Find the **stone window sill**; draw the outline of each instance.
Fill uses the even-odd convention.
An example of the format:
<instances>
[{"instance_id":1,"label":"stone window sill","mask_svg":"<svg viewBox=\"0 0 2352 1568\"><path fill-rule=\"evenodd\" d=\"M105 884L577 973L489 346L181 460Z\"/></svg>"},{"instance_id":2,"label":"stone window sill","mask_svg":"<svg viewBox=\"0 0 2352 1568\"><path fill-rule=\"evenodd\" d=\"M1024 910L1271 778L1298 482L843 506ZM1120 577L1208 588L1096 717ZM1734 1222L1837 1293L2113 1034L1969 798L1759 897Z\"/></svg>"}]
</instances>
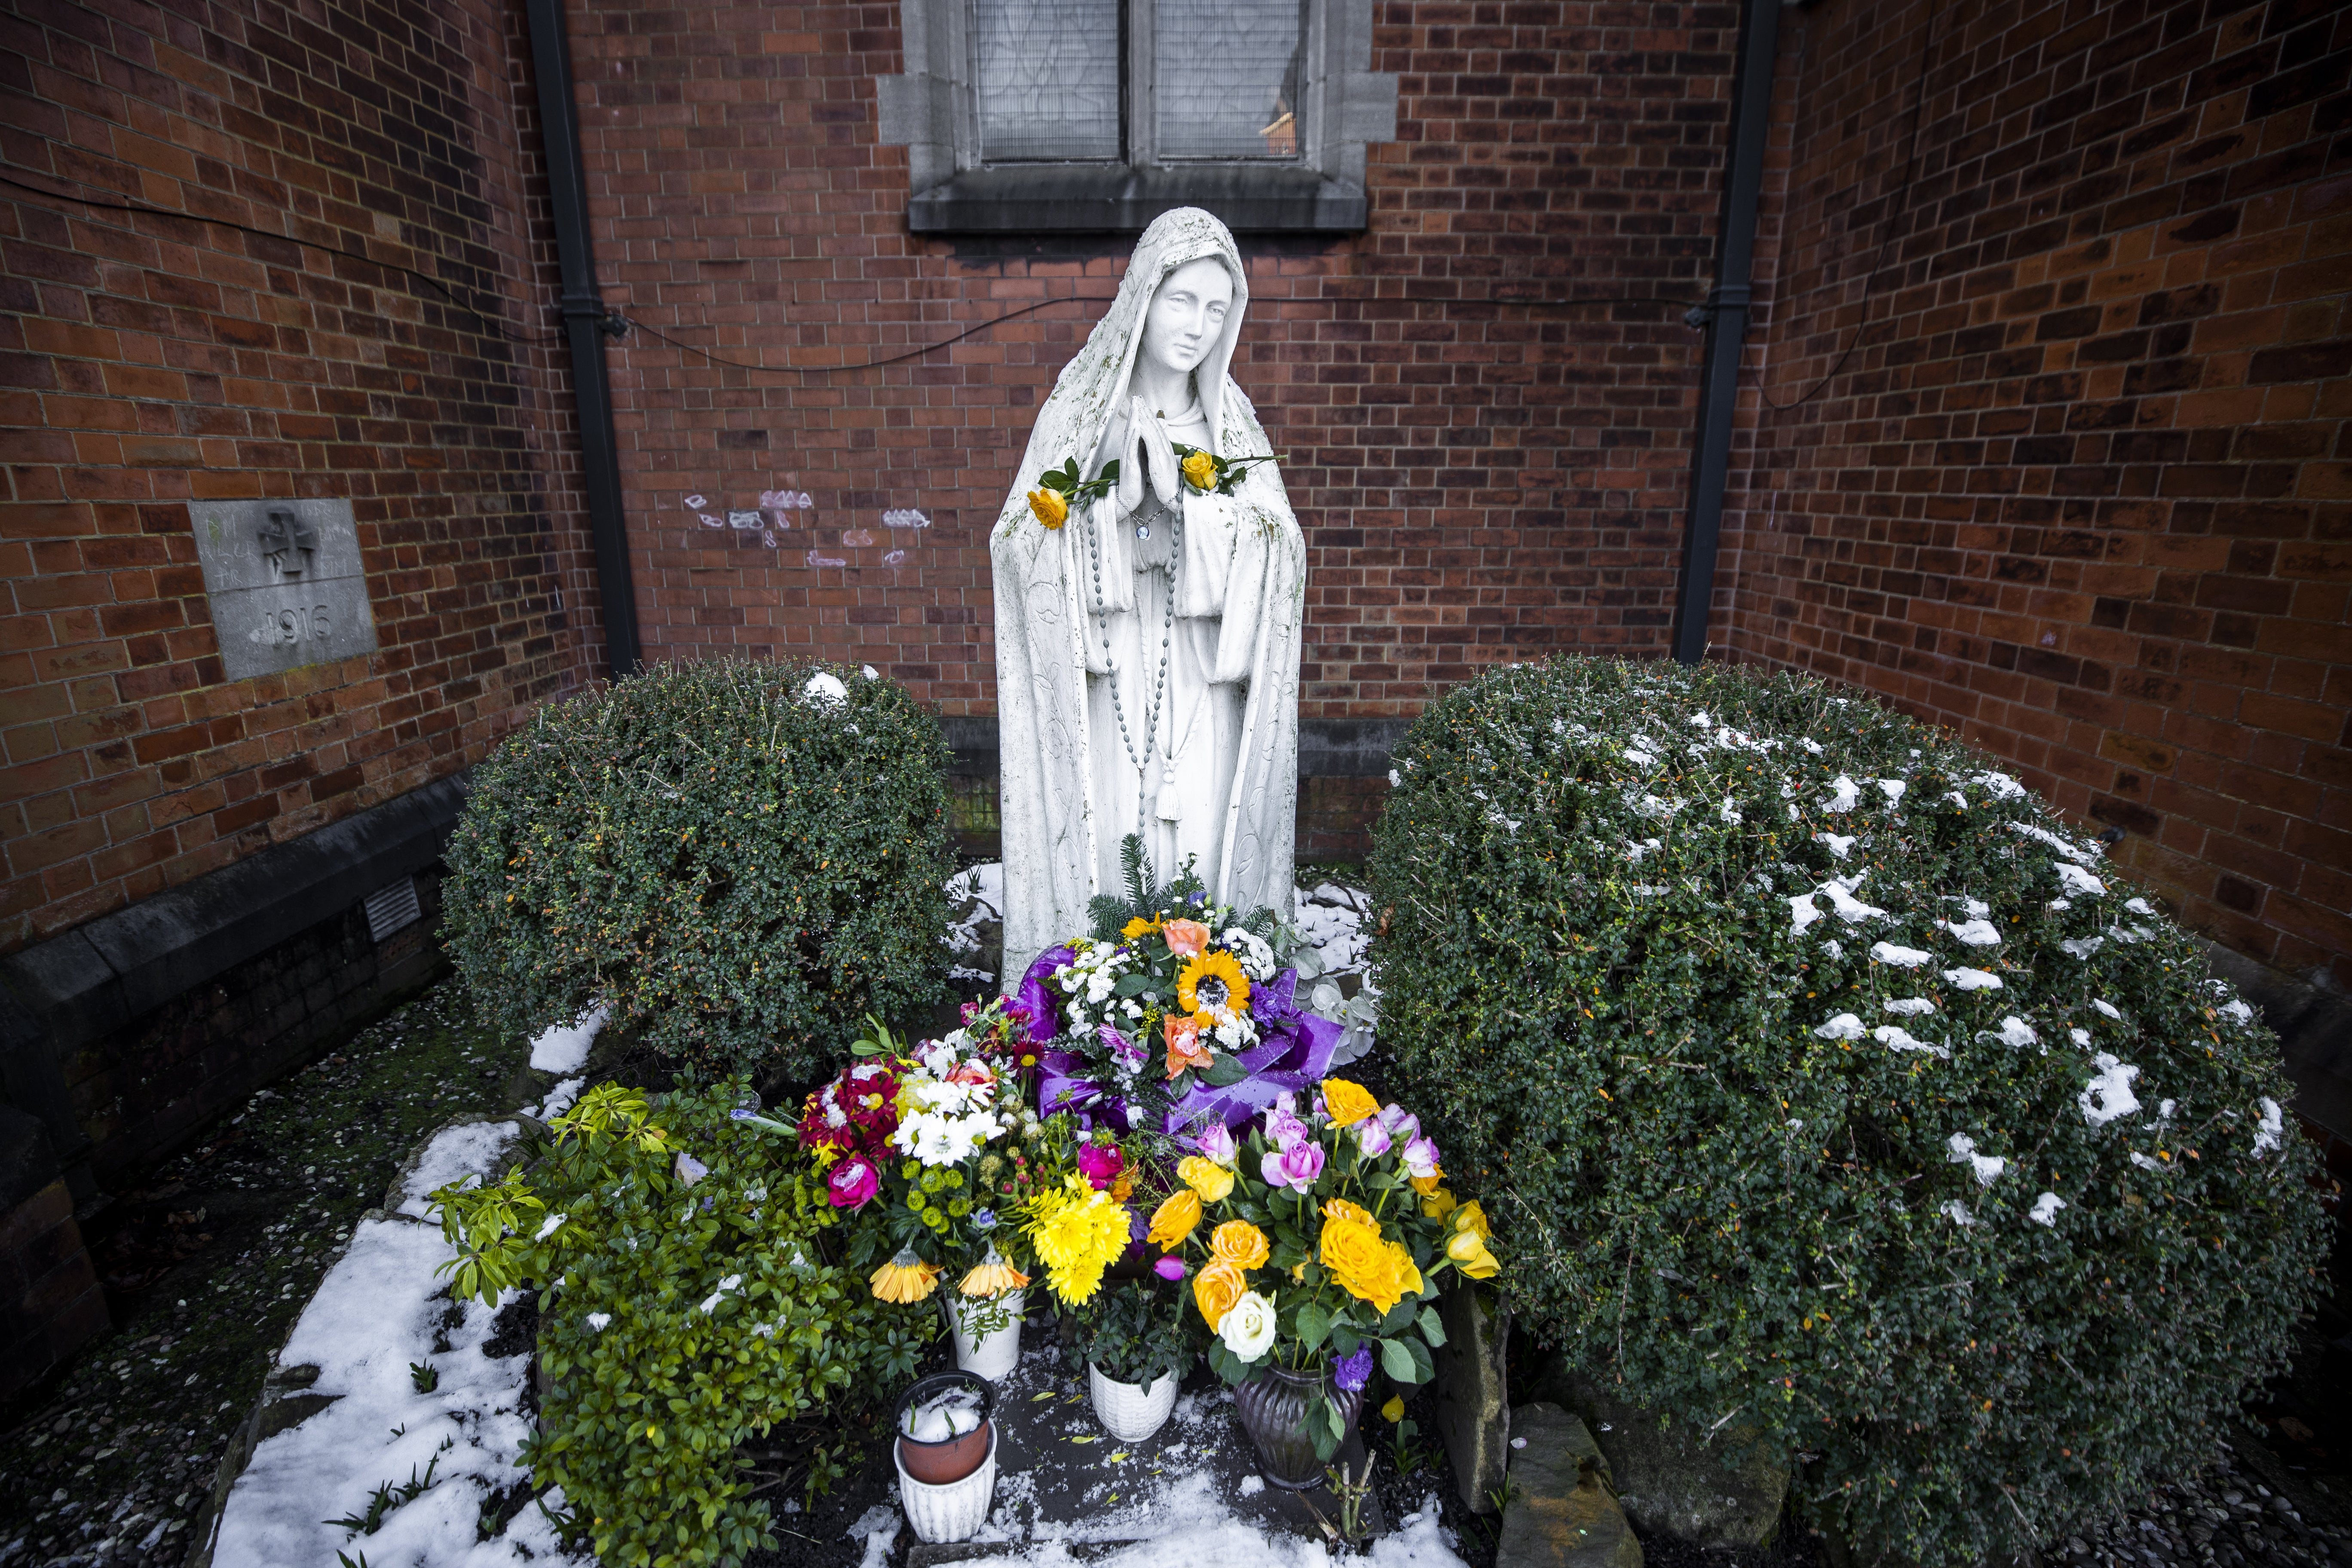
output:
<instances>
[{"instance_id":1,"label":"stone window sill","mask_svg":"<svg viewBox=\"0 0 2352 1568\"><path fill-rule=\"evenodd\" d=\"M1361 189L1298 166L1205 163L1150 168L1085 164L1034 164L966 171L912 196L907 208L909 229L923 235L1139 233L1156 216L1179 206L1199 206L1213 214L1237 233L1343 234L1362 232L1368 226L1368 200Z\"/></svg>"}]
</instances>

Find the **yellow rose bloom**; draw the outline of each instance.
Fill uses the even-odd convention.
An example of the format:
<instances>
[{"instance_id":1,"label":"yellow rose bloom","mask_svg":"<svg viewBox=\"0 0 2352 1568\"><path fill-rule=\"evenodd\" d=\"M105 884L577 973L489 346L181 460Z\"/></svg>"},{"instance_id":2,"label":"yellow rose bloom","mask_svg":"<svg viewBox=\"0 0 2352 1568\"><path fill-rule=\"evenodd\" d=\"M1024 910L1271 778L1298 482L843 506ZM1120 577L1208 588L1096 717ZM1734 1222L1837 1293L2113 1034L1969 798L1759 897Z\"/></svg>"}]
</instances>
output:
<instances>
[{"instance_id":1,"label":"yellow rose bloom","mask_svg":"<svg viewBox=\"0 0 2352 1568\"><path fill-rule=\"evenodd\" d=\"M1415 1190L1426 1196L1438 1192L1444 1176L1441 1172L1426 1177L1415 1175L1407 1178ZM1448 1200L1449 1208L1452 1201L1449 1194Z\"/></svg>"},{"instance_id":2,"label":"yellow rose bloom","mask_svg":"<svg viewBox=\"0 0 2352 1568\"><path fill-rule=\"evenodd\" d=\"M1254 1268L1264 1265L1269 1255L1269 1244L1264 1234L1254 1226L1244 1221L1234 1220L1220 1225L1212 1235L1211 1248L1217 1259L1239 1269Z\"/></svg>"},{"instance_id":3,"label":"yellow rose bloom","mask_svg":"<svg viewBox=\"0 0 2352 1568\"><path fill-rule=\"evenodd\" d=\"M1196 1304L1213 1333L1220 1328L1225 1315L1247 1290L1247 1282L1241 1270L1231 1263L1220 1260L1206 1267L1194 1276L1193 1289Z\"/></svg>"},{"instance_id":4,"label":"yellow rose bloom","mask_svg":"<svg viewBox=\"0 0 2352 1568\"><path fill-rule=\"evenodd\" d=\"M1183 459L1181 466L1184 477L1195 490L1209 491L1216 483L1216 467L1213 458L1206 452L1196 450Z\"/></svg>"},{"instance_id":5,"label":"yellow rose bloom","mask_svg":"<svg viewBox=\"0 0 2352 1568\"><path fill-rule=\"evenodd\" d=\"M1353 1202L1339 1198L1327 1200L1323 1209L1323 1215L1327 1223L1354 1223L1370 1226L1378 1230L1378 1222L1370 1213Z\"/></svg>"},{"instance_id":6,"label":"yellow rose bloom","mask_svg":"<svg viewBox=\"0 0 2352 1568\"><path fill-rule=\"evenodd\" d=\"M909 1251L902 1250L894 1258L877 1268L868 1280L873 1293L880 1300L904 1304L922 1300L930 1295L936 1285L940 1271L937 1266L922 1261Z\"/></svg>"},{"instance_id":7,"label":"yellow rose bloom","mask_svg":"<svg viewBox=\"0 0 2352 1568\"><path fill-rule=\"evenodd\" d=\"M1068 502L1060 493L1049 489L1040 489L1026 493L1031 510L1042 525L1049 530L1058 530L1066 523L1068 514Z\"/></svg>"},{"instance_id":8,"label":"yellow rose bloom","mask_svg":"<svg viewBox=\"0 0 2352 1568\"><path fill-rule=\"evenodd\" d=\"M1422 1212L1429 1218L1444 1221L1458 1207L1457 1201L1449 1190L1433 1184L1432 1188L1425 1191L1422 1203Z\"/></svg>"},{"instance_id":9,"label":"yellow rose bloom","mask_svg":"<svg viewBox=\"0 0 2352 1568\"><path fill-rule=\"evenodd\" d=\"M1377 1226L1349 1219L1325 1223L1320 1242L1318 1259L1346 1290L1384 1313L1394 1307L1410 1288L1417 1295L1421 1279L1407 1251L1382 1239Z\"/></svg>"},{"instance_id":10,"label":"yellow rose bloom","mask_svg":"<svg viewBox=\"0 0 2352 1568\"><path fill-rule=\"evenodd\" d=\"M1321 1085L1326 1108L1333 1121L1339 1126L1350 1126L1378 1113L1379 1108L1376 1099L1363 1088L1347 1080L1337 1079L1326 1079Z\"/></svg>"},{"instance_id":11,"label":"yellow rose bloom","mask_svg":"<svg viewBox=\"0 0 2352 1568\"><path fill-rule=\"evenodd\" d=\"M1499 1265L1483 1240L1473 1232L1463 1230L1455 1233L1447 1243L1447 1255L1466 1277L1481 1279L1490 1278L1498 1271Z\"/></svg>"},{"instance_id":12,"label":"yellow rose bloom","mask_svg":"<svg viewBox=\"0 0 2352 1568\"><path fill-rule=\"evenodd\" d=\"M1222 1202L1230 1193L1234 1182L1234 1173L1203 1156L1191 1155L1179 1162L1176 1174L1205 1203Z\"/></svg>"},{"instance_id":13,"label":"yellow rose bloom","mask_svg":"<svg viewBox=\"0 0 2352 1568\"><path fill-rule=\"evenodd\" d=\"M1166 1250L1172 1250L1182 1243L1199 1224L1202 1215L1202 1200L1198 1193L1188 1187L1172 1194L1157 1208L1150 1220L1147 1237L1149 1242Z\"/></svg>"},{"instance_id":14,"label":"yellow rose bloom","mask_svg":"<svg viewBox=\"0 0 2352 1568\"><path fill-rule=\"evenodd\" d=\"M1393 1394L1381 1408L1381 1414L1385 1419L1393 1424L1402 1420L1405 1411L1404 1403L1401 1395Z\"/></svg>"},{"instance_id":15,"label":"yellow rose bloom","mask_svg":"<svg viewBox=\"0 0 2352 1568\"><path fill-rule=\"evenodd\" d=\"M1479 1202L1474 1200L1456 1208L1451 1215L1451 1222L1455 1230L1474 1231L1482 1241L1492 1239L1489 1225Z\"/></svg>"}]
</instances>

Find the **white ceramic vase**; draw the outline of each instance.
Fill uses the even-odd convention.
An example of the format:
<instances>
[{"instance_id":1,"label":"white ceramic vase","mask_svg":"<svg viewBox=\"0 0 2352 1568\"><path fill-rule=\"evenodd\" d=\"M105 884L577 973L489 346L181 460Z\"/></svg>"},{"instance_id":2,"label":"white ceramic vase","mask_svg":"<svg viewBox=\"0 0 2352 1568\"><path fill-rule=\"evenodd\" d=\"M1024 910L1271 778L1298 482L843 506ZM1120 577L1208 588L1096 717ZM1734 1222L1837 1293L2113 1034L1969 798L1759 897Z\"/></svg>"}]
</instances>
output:
<instances>
[{"instance_id":1,"label":"white ceramic vase","mask_svg":"<svg viewBox=\"0 0 2352 1568\"><path fill-rule=\"evenodd\" d=\"M894 1463L898 1468L902 1505L919 1540L930 1545L967 1541L982 1528L989 1514L997 1467L997 1432L992 1421L987 1454L980 1468L961 1480L934 1486L912 1479L898 1458L898 1444L892 1442Z\"/></svg>"},{"instance_id":2,"label":"white ceramic vase","mask_svg":"<svg viewBox=\"0 0 2352 1568\"><path fill-rule=\"evenodd\" d=\"M1011 1374L1019 1361L1021 1327L1025 1291L1017 1289L993 1300L971 1299L955 1293L942 1293L953 1338L957 1368L999 1383ZM991 1331L976 1334L971 1330L993 1320L1002 1323Z\"/></svg>"},{"instance_id":3,"label":"white ceramic vase","mask_svg":"<svg viewBox=\"0 0 2352 1568\"><path fill-rule=\"evenodd\" d=\"M1123 1441L1137 1442L1150 1437L1166 1423L1172 1412L1181 1381L1176 1373L1164 1373L1148 1388L1109 1379L1089 1362L1088 1374L1091 1403L1098 1418L1113 1436Z\"/></svg>"}]
</instances>

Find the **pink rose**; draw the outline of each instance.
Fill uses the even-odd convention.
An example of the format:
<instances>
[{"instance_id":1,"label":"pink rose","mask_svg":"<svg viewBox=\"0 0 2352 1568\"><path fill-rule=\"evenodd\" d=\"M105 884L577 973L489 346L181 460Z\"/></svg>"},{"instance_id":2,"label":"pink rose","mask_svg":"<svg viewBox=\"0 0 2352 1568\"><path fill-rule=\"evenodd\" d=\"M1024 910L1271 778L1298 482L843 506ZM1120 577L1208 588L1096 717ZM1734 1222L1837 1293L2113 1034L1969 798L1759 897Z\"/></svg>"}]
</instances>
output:
<instances>
[{"instance_id":1,"label":"pink rose","mask_svg":"<svg viewBox=\"0 0 2352 1568\"><path fill-rule=\"evenodd\" d=\"M1081 1173L1096 1190L1108 1190L1125 1168L1123 1154L1117 1147L1088 1143L1079 1149L1077 1163Z\"/></svg>"},{"instance_id":2,"label":"pink rose","mask_svg":"<svg viewBox=\"0 0 2352 1568\"><path fill-rule=\"evenodd\" d=\"M1213 1163L1228 1169L1232 1168L1238 1155L1238 1146L1231 1131L1223 1122L1213 1122L1197 1139L1196 1147L1200 1154Z\"/></svg>"},{"instance_id":3,"label":"pink rose","mask_svg":"<svg viewBox=\"0 0 2352 1568\"><path fill-rule=\"evenodd\" d=\"M1424 1136L1417 1136L1406 1143L1402 1156L1403 1164L1412 1174L1426 1179L1440 1175L1439 1152L1433 1142Z\"/></svg>"},{"instance_id":4,"label":"pink rose","mask_svg":"<svg viewBox=\"0 0 2352 1568\"><path fill-rule=\"evenodd\" d=\"M853 1154L838 1163L827 1177L828 1199L833 1207L852 1210L860 1209L877 1195L880 1185L878 1173L873 1163L862 1154Z\"/></svg>"},{"instance_id":5,"label":"pink rose","mask_svg":"<svg viewBox=\"0 0 2352 1568\"><path fill-rule=\"evenodd\" d=\"M1360 1142L1363 1154L1367 1157L1376 1157L1387 1153L1392 1146L1392 1136L1379 1116L1365 1117L1352 1129Z\"/></svg>"},{"instance_id":6,"label":"pink rose","mask_svg":"<svg viewBox=\"0 0 2352 1568\"><path fill-rule=\"evenodd\" d=\"M1267 1138L1279 1148L1286 1149L1310 1137L1309 1129L1289 1106L1278 1103L1265 1114L1265 1131Z\"/></svg>"},{"instance_id":7,"label":"pink rose","mask_svg":"<svg viewBox=\"0 0 2352 1568\"><path fill-rule=\"evenodd\" d=\"M1325 1153L1319 1142L1303 1138L1297 1142L1267 1152L1262 1157L1261 1176L1271 1186L1287 1186L1303 1194L1310 1190L1324 1168Z\"/></svg>"},{"instance_id":8,"label":"pink rose","mask_svg":"<svg viewBox=\"0 0 2352 1568\"><path fill-rule=\"evenodd\" d=\"M1187 957L1197 956L1205 950L1210 933L1207 927L1196 921L1179 919L1166 921L1161 930L1161 935L1171 954Z\"/></svg>"},{"instance_id":9,"label":"pink rose","mask_svg":"<svg viewBox=\"0 0 2352 1568\"><path fill-rule=\"evenodd\" d=\"M1379 1117L1393 1141L1409 1142L1420 1135L1420 1127L1416 1116L1403 1110L1401 1106L1391 1103L1383 1109Z\"/></svg>"},{"instance_id":10,"label":"pink rose","mask_svg":"<svg viewBox=\"0 0 2352 1568\"><path fill-rule=\"evenodd\" d=\"M1181 1280L1185 1277L1186 1266L1181 1258L1171 1255L1162 1257L1154 1266L1155 1272L1162 1279L1172 1282Z\"/></svg>"}]
</instances>

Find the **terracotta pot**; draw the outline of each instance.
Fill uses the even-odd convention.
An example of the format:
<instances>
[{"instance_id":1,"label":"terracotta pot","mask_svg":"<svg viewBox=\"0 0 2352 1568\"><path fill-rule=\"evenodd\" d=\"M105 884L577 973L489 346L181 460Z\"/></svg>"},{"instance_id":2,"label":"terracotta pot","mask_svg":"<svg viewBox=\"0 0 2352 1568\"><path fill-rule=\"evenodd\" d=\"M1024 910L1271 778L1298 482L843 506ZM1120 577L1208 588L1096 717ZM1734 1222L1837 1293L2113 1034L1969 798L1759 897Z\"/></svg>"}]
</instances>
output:
<instances>
[{"instance_id":1,"label":"terracotta pot","mask_svg":"<svg viewBox=\"0 0 2352 1568\"><path fill-rule=\"evenodd\" d=\"M1343 1392L1329 1386L1328 1372L1303 1373L1270 1366L1234 1390L1239 1417L1260 1458L1262 1472L1268 1482L1284 1489L1307 1490L1324 1484L1326 1461L1318 1457L1304 1421L1309 1407L1329 1393L1343 1419L1343 1434L1355 1428L1362 1401L1362 1391Z\"/></svg>"},{"instance_id":2,"label":"terracotta pot","mask_svg":"<svg viewBox=\"0 0 2352 1568\"><path fill-rule=\"evenodd\" d=\"M980 1434L991 1439L982 1462L971 1473L958 1481L942 1485L929 1484L909 1473L904 1461L908 1445L902 1437L898 1450L901 1503L919 1539L927 1543L954 1542L969 1539L987 1521L996 1471L992 1422L981 1427Z\"/></svg>"},{"instance_id":3,"label":"terracotta pot","mask_svg":"<svg viewBox=\"0 0 2352 1568\"><path fill-rule=\"evenodd\" d=\"M978 1471L992 1451L993 1385L987 1379L963 1371L933 1374L917 1381L900 1399L893 1423L898 1464L908 1476L928 1485L940 1486L960 1481ZM940 1442L922 1442L906 1435L904 1428L908 1411L957 1387L972 1387L981 1398L982 1421L976 1429Z\"/></svg>"}]
</instances>

